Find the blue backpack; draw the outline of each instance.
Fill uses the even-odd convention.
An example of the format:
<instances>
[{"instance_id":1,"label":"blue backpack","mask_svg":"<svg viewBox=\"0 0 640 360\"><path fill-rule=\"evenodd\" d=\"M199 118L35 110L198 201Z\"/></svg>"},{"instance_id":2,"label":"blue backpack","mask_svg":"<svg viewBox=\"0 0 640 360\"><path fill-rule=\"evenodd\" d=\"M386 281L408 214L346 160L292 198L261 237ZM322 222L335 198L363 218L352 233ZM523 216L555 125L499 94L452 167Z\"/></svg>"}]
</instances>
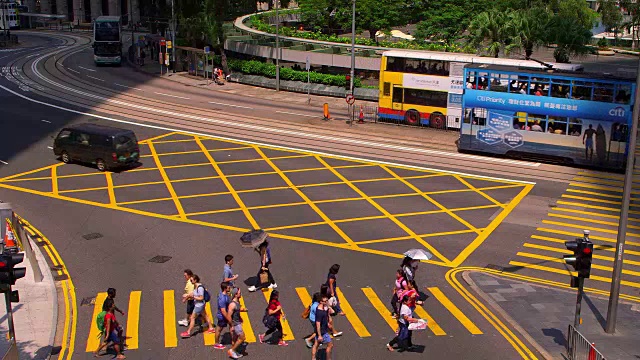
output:
<instances>
[{"instance_id":1,"label":"blue backpack","mask_svg":"<svg viewBox=\"0 0 640 360\"><path fill-rule=\"evenodd\" d=\"M203 297L205 302L206 303L210 302L211 298L211 296L207 289L202 285L199 286L202 287L203 287L204 291Z\"/></svg>"}]
</instances>

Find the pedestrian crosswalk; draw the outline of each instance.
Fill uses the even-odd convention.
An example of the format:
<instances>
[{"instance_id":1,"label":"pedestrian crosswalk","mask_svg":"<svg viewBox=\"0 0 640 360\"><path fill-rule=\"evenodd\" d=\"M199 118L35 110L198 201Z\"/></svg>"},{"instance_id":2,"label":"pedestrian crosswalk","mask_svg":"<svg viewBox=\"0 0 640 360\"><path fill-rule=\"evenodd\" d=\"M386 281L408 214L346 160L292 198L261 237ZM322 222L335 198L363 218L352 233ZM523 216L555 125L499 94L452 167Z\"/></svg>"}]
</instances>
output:
<instances>
[{"instance_id":1,"label":"pedestrian crosswalk","mask_svg":"<svg viewBox=\"0 0 640 360\"><path fill-rule=\"evenodd\" d=\"M528 241L523 244L524 249L517 253L517 259L508 263L513 266L522 267L537 272L540 277L547 277L551 274L576 275L566 267L561 255L572 254L563 244L568 240L572 240L583 235L583 230L590 230L590 238L594 243L594 251L591 276L586 286L608 291L611 281L622 199L624 181L623 175L584 170L579 172L572 180L564 193L552 208ZM624 251L621 293L636 295L640 285L640 178L636 177L633 182L626 241Z\"/></svg>"},{"instance_id":2,"label":"pedestrian crosswalk","mask_svg":"<svg viewBox=\"0 0 640 360\"><path fill-rule=\"evenodd\" d=\"M149 319L161 316L165 348L179 347L179 334L185 328L178 328L177 321L183 317L183 305L180 300L180 294L172 290L163 290L161 294L154 292L144 293L137 290L127 293L119 292L117 303L122 304L128 299L128 307L120 307L126 312L125 316L116 315L126 332L128 349L133 350L145 347L141 340L140 334L149 331L159 335L159 329L146 329L145 324ZM391 295L391 290L385 287L381 297L371 286L359 289L349 288L347 292L337 287L337 292L345 320L339 320L341 329L344 333L363 338L375 336L390 336L397 327L396 321L391 315L389 302ZM484 334L477 325L453 302L437 287L429 287L426 294L430 296L423 306L417 306L415 313L417 317L427 320L430 334L440 336L464 333L474 335ZM299 310L308 307L311 302L311 292L316 292L305 287L298 287L287 289L279 289L284 315L282 325L285 340L290 341L307 335L311 330L307 319L302 318ZM259 294L246 293L240 301L241 308L247 308L245 301L251 303L250 311L241 313L247 343L256 343L258 332L263 332L262 318L272 290L268 289ZM100 343L99 332L95 320L97 315L102 311L102 305L107 296L104 292L96 293L91 319L87 321L89 327L86 339L86 352L94 352ZM158 300L162 302L161 310L164 314L151 314L149 310L141 311L145 304ZM203 333L196 336L206 346L215 345L215 335ZM206 310L209 317L215 316L216 304L206 303Z\"/></svg>"}]
</instances>

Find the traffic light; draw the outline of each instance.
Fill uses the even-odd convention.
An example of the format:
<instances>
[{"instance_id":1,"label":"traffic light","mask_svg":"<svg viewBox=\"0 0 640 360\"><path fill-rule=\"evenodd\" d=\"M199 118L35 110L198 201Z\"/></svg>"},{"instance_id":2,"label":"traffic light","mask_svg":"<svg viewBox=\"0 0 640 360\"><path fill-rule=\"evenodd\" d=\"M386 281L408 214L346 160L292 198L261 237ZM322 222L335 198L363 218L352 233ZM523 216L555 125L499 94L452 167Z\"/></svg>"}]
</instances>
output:
<instances>
[{"instance_id":1,"label":"traffic light","mask_svg":"<svg viewBox=\"0 0 640 360\"><path fill-rule=\"evenodd\" d=\"M578 276L584 278L590 278L590 273L592 260L593 250L593 243L586 238L584 239L587 241L582 242L580 249L581 254L578 271Z\"/></svg>"},{"instance_id":2,"label":"traffic light","mask_svg":"<svg viewBox=\"0 0 640 360\"><path fill-rule=\"evenodd\" d=\"M345 78L345 89L347 90L351 90L350 85L351 77L350 75L346 75Z\"/></svg>"},{"instance_id":3,"label":"traffic light","mask_svg":"<svg viewBox=\"0 0 640 360\"><path fill-rule=\"evenodd\" d=\"M567 249L573 251L574 255L563 255L563 258L566 264L570 265L576 270L578 270L579 266L578 264L580 259L579 251L578 250L580 247L582 241L581 237L577 239L572 241L565 241L565 245Z\"/></svg>"},{"instance_id":4,"label":"traffic light","mask_svg":"<svg viewBox=\"0 0 640 360\"><path fill-rule=\"evenodd\" d=\"M14 266L24 261L24 253L18 253L16 254L0 254L0 284L9 285L14 285L17 279L22 278L26 275L26 268L23 267L19 268L14 268Z\"/></svg>"}]
</instances>

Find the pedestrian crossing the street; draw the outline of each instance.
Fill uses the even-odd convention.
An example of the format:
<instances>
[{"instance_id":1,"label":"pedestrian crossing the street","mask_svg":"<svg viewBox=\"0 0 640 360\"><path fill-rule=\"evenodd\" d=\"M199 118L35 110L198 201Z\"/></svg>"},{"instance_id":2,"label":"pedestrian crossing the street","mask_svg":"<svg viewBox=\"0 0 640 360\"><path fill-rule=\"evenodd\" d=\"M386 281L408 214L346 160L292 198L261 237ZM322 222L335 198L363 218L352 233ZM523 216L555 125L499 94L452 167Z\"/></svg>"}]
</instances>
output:
<instances>
[{"instance_id":1,"label":"pedestrian crossing the street","mask_svg":"<svg viewBox=\"0 0 640 360\"><path fill-rule=\"evenodd\" d=\"M594 243L594 251L591 275L587 286L608 291L611 282L622 199L624 176L620 174L611 174L585 170L579 172L572 180L565 192L550 211L530 239L523 244L524 249L517 253L517 258L508 263L512 266L522 267L537 272L540 277L547 278L553 274L576 275L574 271L569 271L561 255L572 254L564 245L565 241L572 240L583 235L583 230L590 230L590 240ZM621 288L622 294L636 295L640 286L640 178L636 175L633 182L626 241L624 252Z\"/></svg>"},{"instance_id":2,"label":"pedestrian crossing the street","mask_svg":"<svg viewBox=\"0 0 640 360\"><path fill-rule=\"evenodd\" d=\"M179 299L180 295L173 290L165 290L161 293L153 292L132 291L128 293L119 292L117 302L122 310L128 312L123 316L116 314L120 324L124 327L129 351L147 347L141 340L140 334L151 330L159 339L162 332L164 339L164 347L171 348L177 347L186 340L179 339L179 334L186 328L178 328L177 321L183 318L183 305ZM381 297L371 286L359 289L355 288L343 289L337 288L337 294L345 317L339 317L339 326L346 336L365 338L385 336L392 337L397 327L396 321L391 315L389 302L392 292L385 288ZM424 305L416 308L415 315L428 321L428 334L438 336L451 336L455 334L482 335L483 333L472 320L437 287L429 287L426 292L429 296ZM311 293L317 291L304 287L297 287L289 289L279 289L284 315L282 322L284 337L286 341L301 339L311 331L308 319L304 319L299 315L311 302ZM243 328L248 343L256 343L257 334L263 332L262 318L272 290L268 289L254 294L245 291L240 303L242 308L248 308L249 312L242 312ZM103 291L96 295L86 340L86 352L93 352L99 347L100 335L96 323L96 317L102 310L102 305L107 296ZM200 332L187 341L198 341L207 346L215 345L214 334ZM161 317L163 329L146 329L145 325L150 319ZM152 308L145 308L146 303L162 301L161 314L152 314ZM209 317L215 316L215 303L206 303L206 310ZM128 307L123 306L128 300Z\"/></svg>"}]
</instances>

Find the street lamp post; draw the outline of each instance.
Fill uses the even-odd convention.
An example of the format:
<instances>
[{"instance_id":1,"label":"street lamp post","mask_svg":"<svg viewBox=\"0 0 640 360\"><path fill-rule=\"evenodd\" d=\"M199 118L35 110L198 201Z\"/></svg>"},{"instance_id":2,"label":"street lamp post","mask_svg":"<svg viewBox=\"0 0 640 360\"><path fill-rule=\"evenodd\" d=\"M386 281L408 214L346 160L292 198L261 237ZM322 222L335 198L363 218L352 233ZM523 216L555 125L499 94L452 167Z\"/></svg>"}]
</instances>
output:
<instances>
[{"instance_id":1,"label":"street lamp post","mask_svg":"<svg viewBox=\"0 0 640 360\"><path fill-rule=\"evenodd\" d=\"M640 107L634 106L632 114L632 125L629 137L627 158L621 210L617 238L613 272L608 305L606 325L605 331L610 334L615 333L618 303L620 290L621 273L623 265L624 243L625 243L632 187L635 161L635 153L637 138L638 126L638 122L640 114ZM635 103L640 102L640 92L638 88L640 85L640 62L639 64L636 84Z\"/></svg>"},{"instance_id":2,"label":"street lamp post","mask_svg":"<svg viewBox=\"0 0 640 360\"><path fill-rule=\"evenodd\" d=\"M279 39L279 0L275 0L275 4L276 8L275 10L276 14L276 91L280 91L280 71L279 60L280 56Z\"/></svg>"},{"instance_id":3,"label":"street lamp post","mask_svg":"<svg viewBox=\"0 0 640 360\"><path fill-rule=\"evenodd\" d=\"M175 43L175 39L176 25L174 9L174 0L171 1L172 11L172 20L171 18L172 33L171 37L172 37L172 50L171 54L172 60L172 72L174 73L176 72L175 67L176 66L175 61L176 63L175 56L175 52L176 54L175 48L176 44Z\"/></svg>"},{"instance_id":4,"label":"street lamp post","mask_svg":"<svg viewBox=\"0 0 640 360\"><path fill-rule=\"evenodd\" d=\"M353 96L354 90L354 86L355 64L355 32L356 10L356 0L352 0L352 27L351 32L352 30L351 47L351 58L350 81L350 92Z\"/></svg>"}]
</instances>

